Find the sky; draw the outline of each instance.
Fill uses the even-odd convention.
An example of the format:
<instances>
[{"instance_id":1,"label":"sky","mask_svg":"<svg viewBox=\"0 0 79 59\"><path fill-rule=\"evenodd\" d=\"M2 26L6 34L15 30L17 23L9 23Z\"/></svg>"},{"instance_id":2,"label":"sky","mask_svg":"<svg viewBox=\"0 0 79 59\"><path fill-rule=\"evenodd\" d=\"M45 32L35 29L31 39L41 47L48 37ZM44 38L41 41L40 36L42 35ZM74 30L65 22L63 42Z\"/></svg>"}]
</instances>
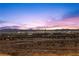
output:
<instances>
[{"instance_id":1,"label":"sky","mask_svg":"<svg viewBox=\"0 0 79 59\"><path fill-rule=\"evenodd\" d=\"M79 3L0 3L0 25L1 29L3 27L12 27L10 28L14 27L20 29L35 28L44 28L59 29L79 29Z\"/></svg>"}]
</instances>

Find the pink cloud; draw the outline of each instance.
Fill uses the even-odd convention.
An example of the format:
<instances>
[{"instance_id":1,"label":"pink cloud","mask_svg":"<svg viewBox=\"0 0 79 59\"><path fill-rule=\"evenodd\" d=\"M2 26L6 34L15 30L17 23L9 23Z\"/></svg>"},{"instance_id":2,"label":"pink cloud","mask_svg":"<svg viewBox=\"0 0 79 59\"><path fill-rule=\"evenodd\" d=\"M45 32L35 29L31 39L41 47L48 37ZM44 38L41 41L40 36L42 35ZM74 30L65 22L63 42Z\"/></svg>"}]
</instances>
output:
<instances>
[{"instance_id":1,"label":"pink cloud","mask_svg":"<svg viewBox=\"0 0 79 59\"><path fill-rule=\"evenodd\" d=\"M46 22L46 26L49 27L55 28L56 26L56 28L69 29L79 29L79 17L73 17L75 18L70 18L58 21L55 21L51 20L53 21L48 21Z\"/></svg>"}]
</instances>

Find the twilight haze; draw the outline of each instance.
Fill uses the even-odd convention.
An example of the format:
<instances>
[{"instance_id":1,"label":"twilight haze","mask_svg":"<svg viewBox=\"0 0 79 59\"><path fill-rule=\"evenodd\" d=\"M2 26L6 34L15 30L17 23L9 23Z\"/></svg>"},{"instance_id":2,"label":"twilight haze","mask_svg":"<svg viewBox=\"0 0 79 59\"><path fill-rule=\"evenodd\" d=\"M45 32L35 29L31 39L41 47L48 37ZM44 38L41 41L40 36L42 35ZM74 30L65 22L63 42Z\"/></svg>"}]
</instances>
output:
<instances>
[{"instance_id":1,"label":"twilight haze","mask_svg":"<svg viewBox=\"0 0 79 59\"><path fill-rule=\"evenodd\" d=\"M79 29L79 4L77 3L49 3L51 4L47 3L22 3L24 4L20 3L16 3L16 4L12 3L8 3L4 4L6 3L2 4L4 3L0 4L0 28L9 28L16 29L14 28L19 29L31 29L29 28L36 29Z\"/></svg>"}]
</instances>

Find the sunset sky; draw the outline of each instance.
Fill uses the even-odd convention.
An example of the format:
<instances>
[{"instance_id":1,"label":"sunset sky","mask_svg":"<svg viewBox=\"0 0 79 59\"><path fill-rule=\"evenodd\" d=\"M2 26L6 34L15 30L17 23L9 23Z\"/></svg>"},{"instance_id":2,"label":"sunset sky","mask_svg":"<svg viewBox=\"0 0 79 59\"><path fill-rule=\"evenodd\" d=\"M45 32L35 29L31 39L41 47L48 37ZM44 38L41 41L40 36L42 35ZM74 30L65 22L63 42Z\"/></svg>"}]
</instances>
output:
<instances>
[{"instance_id":1,"label":"sunset sky","mask_svg":"<svg viewBox=\"0 0 79 59\"><path fill-rule=\"evenodd\" d=\"M19 29L35 28L41 28L39 27L45 28L60 29L79 29L79 4L75 3L77 4L73 3L49 3L51 4L45 3L27 3L19 4L21 3L17 4L19 3L14 4L10 3L8 5L8 3L6 4L0 4L0 28L3 27L15 27Z\"/></svg>"}]
</instances>

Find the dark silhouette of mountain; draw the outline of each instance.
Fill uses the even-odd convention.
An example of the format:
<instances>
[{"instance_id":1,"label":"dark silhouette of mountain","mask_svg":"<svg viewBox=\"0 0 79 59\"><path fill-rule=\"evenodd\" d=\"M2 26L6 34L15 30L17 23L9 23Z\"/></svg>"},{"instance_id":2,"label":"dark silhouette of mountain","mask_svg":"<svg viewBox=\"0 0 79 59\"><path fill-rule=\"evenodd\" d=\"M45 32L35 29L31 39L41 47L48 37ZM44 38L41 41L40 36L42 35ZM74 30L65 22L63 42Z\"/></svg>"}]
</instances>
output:
<instances>
[{"instance_id":1,"label":"dark silhouette of mountain","mask_svg":"<svg viewBox=\"0 0 79 59\"><path fill-rule=\"evenodd\" d=\"M0 27L0 30L5 29L18 29L20 27L18 26L3 26L5 27Z\"/></svg>"},{"instance_id":2,"label":"dark silhouette of mountain","mask_svg":"<svg viewBox=\"0 0 79 59\"><path fill-rule=\"evenodd\" d=\"M0 32L16 32L20 31L33 30L40 30L39 28L42 28L43 27L38 27L38 28L38 29L28 28L30 29L19 29L20 26L3 26L5 27L0 27ZM52 29L50 30L62 31L69 31L67 30L74 31L72 30L76 31L79 31L79 29ZM47 30L45 29L41 29L42 30Z\"/></svg>"},{"instance_id":3,"label":"dark silhouette of mountain","mask_svg":"<svg viewBox=\"0 0 79 59\"><path fill-rule=\"evenodd\" d=\"M18 26L7 26L3 27L0 27L0 32L11 32L9 31L13 32L11 31L15 32L13 31L19 31L21 29L17 29L20 27Z\"/></svg>"}]
</instances>

